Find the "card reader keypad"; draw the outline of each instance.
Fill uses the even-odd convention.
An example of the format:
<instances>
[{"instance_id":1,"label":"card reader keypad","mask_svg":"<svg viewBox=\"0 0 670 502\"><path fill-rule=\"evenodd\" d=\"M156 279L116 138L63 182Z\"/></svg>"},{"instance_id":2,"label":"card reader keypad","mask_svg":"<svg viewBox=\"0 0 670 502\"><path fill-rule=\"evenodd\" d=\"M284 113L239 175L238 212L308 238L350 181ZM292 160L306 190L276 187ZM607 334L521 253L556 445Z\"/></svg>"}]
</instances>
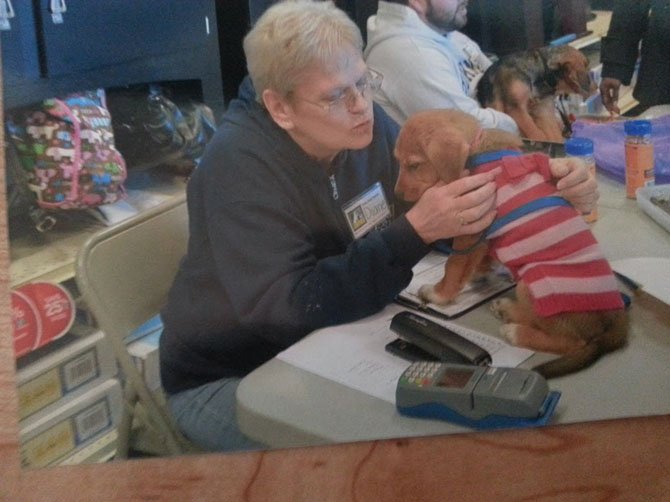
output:
<instances>
[{"instance_id":1,"label":"card reader keypad","mask_svg":"<svg viewBox=\"0 0 670 502\"><path fill-rule=\"evenodd\" d=\"M410 365L405 371L402 376L406 381L408 383L420 386L428 385L432 383L441 367L441 362L419 361Z\"/></svg>"}]
</instances>

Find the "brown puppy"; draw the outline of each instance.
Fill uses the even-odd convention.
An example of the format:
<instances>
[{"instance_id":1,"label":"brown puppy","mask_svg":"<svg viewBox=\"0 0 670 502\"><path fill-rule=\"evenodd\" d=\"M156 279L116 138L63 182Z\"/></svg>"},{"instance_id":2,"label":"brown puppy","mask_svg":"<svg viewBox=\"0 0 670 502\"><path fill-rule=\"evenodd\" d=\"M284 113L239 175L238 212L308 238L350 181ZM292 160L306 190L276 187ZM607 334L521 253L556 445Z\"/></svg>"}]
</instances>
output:
<instances>
[{"instance_id":1,"label":"brown puppy","mask_svg":"<svg viewBox=\"0 0 670 502\"><path fill-rule=\"evenodd\" d=\"M562 354L563 357L534 368L548 378L576 371L592 363L602 354L623 346L627 340L628 321L616 280L595 239L578 212L557 196L546 155L537 154L516 156L514 152L496 157L498 151L517 148L521 143L519 138L503 131L492 129L481 130L473 117L457 110L428 110L411 116L401 129L394 152L400 164L400 172L396 187L397 194L411 201L416 199L430 186L441 180L449 183L462 176L467 163L475 165L484 157L475 155L485 151L489 160L475 167L476 172L496 171L496 198L497 218L503 221L520 207L539 198L554 205L534 209L517 219L512 218L497 228L495 222L486 236L462 236L454 239L453 248L464 253L451 255L447 261L444 278L437 284L424 286L419 293L425 301L442 304L452 301L468 281L481 271L487 257L500 261L511 271L517 282L516 299L504 298L493 301L492 310L505 322L500 333L513 344L539 351Z\"/></svg>"},{"instance_id":2,"label":"brown puppy","mask_svg":"<svg viewBox=\"0 0 670 502\"><path fill-rule=\"evenodd\" d=\"M567 45L555 47L543 47L538 49L518 52L504 56L489 67L480 80L477 89L477 97L482 106L505 112L515 120L523 137L538 141L563 142L563 138L569 134L567 118L558 119L555 104L555 96L563 94L575 93L587 98L596 91L596 85L590 77L588 60L579 50Z\"/></svg>"}]
</instances>

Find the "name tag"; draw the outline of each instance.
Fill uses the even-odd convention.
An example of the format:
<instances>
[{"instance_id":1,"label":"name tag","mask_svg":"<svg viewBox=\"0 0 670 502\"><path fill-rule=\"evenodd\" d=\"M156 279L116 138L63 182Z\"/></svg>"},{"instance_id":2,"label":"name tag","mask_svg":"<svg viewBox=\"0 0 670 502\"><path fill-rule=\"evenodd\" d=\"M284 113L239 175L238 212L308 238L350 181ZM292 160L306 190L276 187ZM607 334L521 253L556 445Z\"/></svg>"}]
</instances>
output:
<instances>
[{"instance_id":1,"label":"name tag","mask_svg":"<svg viewBox=\"0 0 670 502\"><path fill-rule=\"evenodd\" d=\"M354 238L358 239L372 229L390 220L391 212L384 193L381 183L377 182L367 190L356 197L343 206L343 212L345 213L346 219Z\"/></svg>"}]
</instances>

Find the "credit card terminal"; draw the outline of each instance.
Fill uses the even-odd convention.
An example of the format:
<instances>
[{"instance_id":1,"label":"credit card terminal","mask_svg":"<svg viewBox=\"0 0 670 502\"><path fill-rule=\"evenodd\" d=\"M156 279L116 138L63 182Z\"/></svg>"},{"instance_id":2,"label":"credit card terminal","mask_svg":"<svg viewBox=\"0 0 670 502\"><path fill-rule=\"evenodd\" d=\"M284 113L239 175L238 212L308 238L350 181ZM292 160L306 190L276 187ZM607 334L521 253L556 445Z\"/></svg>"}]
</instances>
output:
<instances>
[{"instance_id":1,"label":"credit card terminal","mask_svg":"<svg viewBox=\"0 0 670 502\"><path fill-rule=\"evenodd\" d=\"M440 419L479 429L544 425L552 415L560 397L560 392L550 392L547 382L540 374L531 370L516 368L490 367L423 361L412 363L402 374L396 387L396 407L401 414L417 417Z\"/></svg>"}]
</instances>

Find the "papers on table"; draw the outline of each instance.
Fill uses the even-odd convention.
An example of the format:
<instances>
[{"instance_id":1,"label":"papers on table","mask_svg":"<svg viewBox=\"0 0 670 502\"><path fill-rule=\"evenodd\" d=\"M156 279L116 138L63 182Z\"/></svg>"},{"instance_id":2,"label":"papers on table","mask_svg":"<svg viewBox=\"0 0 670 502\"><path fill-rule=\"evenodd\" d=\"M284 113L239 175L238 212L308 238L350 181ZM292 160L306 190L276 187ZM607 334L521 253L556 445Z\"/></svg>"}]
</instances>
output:
<instances>
[{"instance_id":1,"label":"papers on table","mask_svg":"<svg viewBox=\"0 0 670 502\"><path fill-rule=\"evenodd\" d=\"M647 293L655 297L666 304L670 305L670 258L637 257L622 259L611 262L612 269L630 279L636 283Z\"/></svg>"},{"instance_id":2,"label":"papers on table","mask_svg":"<svg viewBox=\"0 0 670 502\"><path fill-rule=\"evenodd\" d=\"M391 305L378 314L354 323L326 328L316 331L301 341L278 354L277 358L294 366L384 400L395 404L395 392L396 384L400 376L410 363L385 351L385 345L395 339L396 335L389 328L392 317L404 309L397 305ZM434 319L486 349L492 356L494 366L517 366L533 354L532 351L511 346L498 338L460 326L458 324L441 319Z\"/></svg>"}]
</instances>

